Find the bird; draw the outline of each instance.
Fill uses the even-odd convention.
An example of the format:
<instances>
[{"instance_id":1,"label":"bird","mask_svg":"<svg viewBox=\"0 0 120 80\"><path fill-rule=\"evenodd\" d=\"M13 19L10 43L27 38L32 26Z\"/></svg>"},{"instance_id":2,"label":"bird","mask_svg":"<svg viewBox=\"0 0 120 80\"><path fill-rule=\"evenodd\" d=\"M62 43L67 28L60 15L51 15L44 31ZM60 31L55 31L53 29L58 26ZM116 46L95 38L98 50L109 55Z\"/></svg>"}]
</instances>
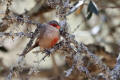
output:
<instances>
[{"instance_id":1,"label":"bird","mask_svg":"<svg viewBox=\"0 0 120 80\"><path fill-rule=\"evenodd\" d=\"M33 46L29 49L27 53L23 54L25 53L21 54L24 55L31 51L33 49L39 46L40 48L44 49L48 49L53 47L60 39L60 32L59 31L61 27L60 26L58 22L54 20L49 21L48 23L44 23L42 26L42 27L39 32L40 32L40 34L37 38L35 42L35 44L33 44Z\"/></svg>"}]
</instances>

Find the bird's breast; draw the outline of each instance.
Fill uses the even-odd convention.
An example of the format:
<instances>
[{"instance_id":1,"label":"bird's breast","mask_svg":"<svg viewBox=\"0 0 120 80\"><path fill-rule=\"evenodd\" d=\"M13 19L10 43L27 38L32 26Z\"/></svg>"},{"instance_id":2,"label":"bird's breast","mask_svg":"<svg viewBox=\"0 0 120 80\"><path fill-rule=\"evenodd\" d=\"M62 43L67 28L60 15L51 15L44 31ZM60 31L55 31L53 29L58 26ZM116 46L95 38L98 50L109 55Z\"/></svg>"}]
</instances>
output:
<instances>
[{"instance_id":1,"label":"bird's breast","mask_svg":"<svg viewBox=\"0 0 120 80\"><path fill-rule=\"evenodd\" d=\"M47 27L43 35L39 40L39 46L42 48L50 48L54 46L58 41L60 38L59 30L51 26Z\"/></svg>"}]
</instances>

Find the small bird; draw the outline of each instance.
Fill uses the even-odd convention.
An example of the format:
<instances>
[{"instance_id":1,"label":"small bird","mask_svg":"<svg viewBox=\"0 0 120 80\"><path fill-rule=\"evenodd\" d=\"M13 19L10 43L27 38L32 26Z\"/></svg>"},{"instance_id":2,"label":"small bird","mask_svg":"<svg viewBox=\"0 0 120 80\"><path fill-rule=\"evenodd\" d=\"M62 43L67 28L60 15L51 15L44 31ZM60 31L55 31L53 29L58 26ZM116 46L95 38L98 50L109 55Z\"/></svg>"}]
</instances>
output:
<instances>
[{"instance_id":1,"label":"small bird","mask_svg":"<svg viewBox=\"0 0 120 80\"><path fill-rule=\"evenodd\" d=\"M47 23L44 23L42 28L40 29L41 31L40 32L40 36L38 36L38 37L35 42L35 43L28 51L28 52L35 48L36 47L40 46L40 48L47 49L51 48L59 41L60 37L60 32L59 31L60 27L57 21L53 20ZM24 55L27 54L26 52Z\"/></svg>"}]
</instances>

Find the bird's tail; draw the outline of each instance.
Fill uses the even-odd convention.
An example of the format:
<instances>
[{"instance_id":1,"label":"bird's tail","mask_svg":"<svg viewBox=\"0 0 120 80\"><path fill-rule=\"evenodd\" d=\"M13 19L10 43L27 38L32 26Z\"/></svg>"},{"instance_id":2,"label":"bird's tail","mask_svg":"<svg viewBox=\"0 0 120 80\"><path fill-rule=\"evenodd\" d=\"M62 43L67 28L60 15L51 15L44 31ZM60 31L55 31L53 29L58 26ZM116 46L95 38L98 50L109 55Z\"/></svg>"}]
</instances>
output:
<instances>
[{"instance_id":1,"label":"bird's tail","mask_svg":"<svg viewBox=\"0 0 120 80\"><path fill-rule=\"evenodd\" d=\"M20 56L24 56L33 49L37 47L39 45L36 43L31 47L24 53L20 54Z\"/></svg>"}]
</instances>

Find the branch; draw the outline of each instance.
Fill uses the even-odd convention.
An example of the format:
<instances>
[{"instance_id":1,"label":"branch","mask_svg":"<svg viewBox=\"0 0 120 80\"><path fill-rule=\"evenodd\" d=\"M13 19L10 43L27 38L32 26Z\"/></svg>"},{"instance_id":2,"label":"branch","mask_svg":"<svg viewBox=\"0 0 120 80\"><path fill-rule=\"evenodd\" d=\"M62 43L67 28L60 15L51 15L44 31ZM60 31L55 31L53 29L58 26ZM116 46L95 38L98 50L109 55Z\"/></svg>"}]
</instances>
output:
<instances>
[{"instance_id":1,"label":"branch","mask_svg":"<svg viewBox=\"0 0 120 80\"><path fill-rule=\"evenodd\" d=\"M25 56L29 51L29 50L31 47L33 43L34 39L40 35L40 29L45 26L42 26L42 24L38 24L36 29L32 35L32 36L26 47L23 51L21 55L20 53L20 56Z\"/></svg>"},{"instance_id":2,"label":"branch","mask_svg":"<svg viewBox=\"0 0 120 80\"><path fill-rule=\"evenodd\" d=\"M119 80L120 78L120 52L117 59L117 62L113 70L112 70L110 74L111 76L111 80Z\"/></svg>"},{"instance_id":3,"label":"branch","mask_svg":"<svg viewBox=\"0 0 120 80\"><path fill-rule=\"evenodd\" d=\"M78 0L80 1L76 2L66 15L67 16L74 12L79 8L81 7L79 6L82 6L84 4L85 0Z\"/></svg>"},{"instance_id":4,"label":"branch","mask_svg":"<svg viewBox=\"0 0 120 80\"><path fill-rule=\"evenodd\" d=\"M8 32L10 33L6 32L0 32L0 37L5 36L21 36L19 37L24 36L25 36L29 38L33 37L32 36L32 32L28 33L20 32L16 33Z\"/></svg>"}]
</instances>

